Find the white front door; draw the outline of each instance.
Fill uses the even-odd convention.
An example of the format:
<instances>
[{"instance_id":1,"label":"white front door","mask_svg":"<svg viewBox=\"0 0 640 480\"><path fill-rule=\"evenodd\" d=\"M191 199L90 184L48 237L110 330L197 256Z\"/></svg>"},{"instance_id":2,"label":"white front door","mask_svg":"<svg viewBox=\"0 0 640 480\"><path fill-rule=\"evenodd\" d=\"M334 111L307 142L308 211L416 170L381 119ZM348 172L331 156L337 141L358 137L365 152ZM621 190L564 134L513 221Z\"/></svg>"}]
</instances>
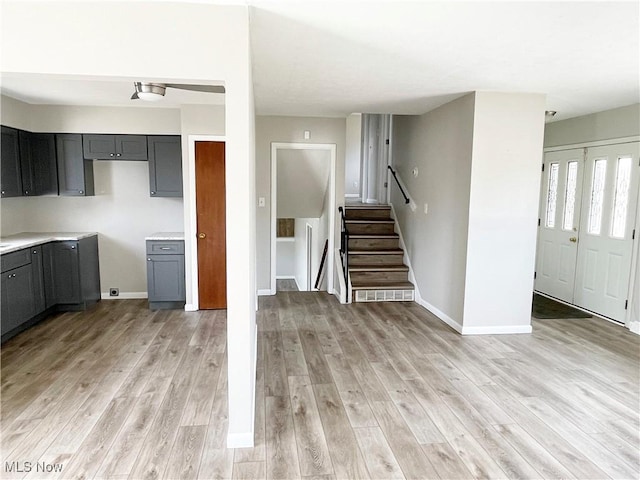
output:
<instances>
[{"instance_id":1,"label":"white front door","mask_svg":"<svg viewBox=\"0 0 640 480\"><path fill-rule=\"evenodd\" d=\"M586 159L583 200L577 262L574 304L597 313L621 322L625 322L625 311L629 285L633 245L633 235L638 194L639 160L640 143L630 143L588 148Z\"/></svg>"},{"instance_id":2,"label":"white front door","mask_svg":"<svg viewBox=\"0 0 640 480\"><path fill-rule=\"evenodd\" d=\"M584 148L546 153L545 157L541 193L538 246L535 286L535 290L573 304L576 263L578 247L577 239L579 226L584 162Z\"/></svg>"}]
</instances>

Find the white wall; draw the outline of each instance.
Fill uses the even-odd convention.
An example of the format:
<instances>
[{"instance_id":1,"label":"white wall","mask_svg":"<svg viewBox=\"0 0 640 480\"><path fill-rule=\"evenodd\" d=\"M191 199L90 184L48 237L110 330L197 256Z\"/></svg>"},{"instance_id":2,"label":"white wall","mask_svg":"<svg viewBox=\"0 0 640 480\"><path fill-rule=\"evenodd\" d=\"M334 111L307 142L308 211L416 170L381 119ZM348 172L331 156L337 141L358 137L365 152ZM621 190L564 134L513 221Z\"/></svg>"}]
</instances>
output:
<instances>
[{"instance_id":1,"label":"white wall","mask_svg":"<svg viewBox=\"0 0 640 480\"><path fill-rule=\"evenodd\" d=\"M540 166L543 144L545 95L487 92L475 92L475 103L469 220L466 271L463 333L522 333L530 330L532 293L534 280L540 176Z\"/></svg>"},{"instance_id":2,"label":"white wall","mask_svg":"<svg viewBox=\"0 0 640 480\"><path fill-rule=\"evenodd\" d=\"M545 127L544 142L545 147L557 146L620 138L640 135L640 103L583 116L555 122L547 123Z\"/></svg>"},{"instance_id":3,"label":"white wall","mask_svg":"<svg viewBox=\"0 0 640 480\"><path fill-rule=\"evenodd\" d=\"M286 239L281 238L277 239L276 266L276 278L294 278L295 274L295 242L288 238Z\"/></svg>"},{"instance_id":4,"label":"white wall","mask_svg":"<svg viewBox=\"0 0 640 480\"><path fill-rule=\"evenodd\" d=\"M7 96L1 94L0 99L0 122L3 125L25 130L30 131L32 130L32 122L33 116L31 113L31 105L28 104Z\"/></svg>"},{"instance_id":5,"label":"white wall","mask_svg":"<svg viewBox=\"0 0 640 480\"><path fill-rule=\"evenodd\" d=\"M345 196L351 196L360 197L361 158L361 152L362 142L361 133L362 115L359 113L355 113L348 116L346 120L346 142L345 165Z\"/></svg>"},{"instance_id":6,"label":"white wall","mask_svg":"<svg viewBox=\"0 0 640 480\"><path fill-rule=\"evenodd\" d=\"M99 246L101 289L105 295L111 287L120 288L121 296L145 297L147 292L145 237L157 231L183 231L183 207L181 198L152 198L149 194L149 177L148 162L128 161L94 161L95 197L21 197L2 200L2 235L27 231L38 232L57 231L95 231L99 233ZM102 133L175 134L180 133L180 111L176 109L141 108L44 106L25 104L16 100L29 115L30 130L38 132L75 133L87 132ZM10 126L25 125L24 121L20 123L5 110L2 117L2 124Z\"/></svg>"},{"instance_id":7,"label":"white wall","mask_svg":"<svg viewBox=\"0 0 640 480\"><path fill-rule=\"evenodd\" d=\"M423 299L432 309L462 325L463 317L469 201L472 150L474 95L470 94L440 107L422 116L393 116L393 160L395 168L417 205L415 213L407 206L394 181L390 185L391 197L416 278L416 284ZM411 172L416 166L419 173L416 179ZM428 204L428 214L424 214L424 203Z\"/></svg>"},{"instance_id":8,"label":"white wall","mask_svg":"<svg viewBox=\"0 0 640 480\"><path fill-rule=\"evenodd\" d=\"M269 290L271 275L271 253L270 249L271 235L271 142L296 143L315 143L336 144L337 149L336 170L336 182L335 189L336 207L342 203L344 196L344 178L345 140L346 122L344 118L283 117L275 116L256 116L256 169L255 176L256 180L255 189L257 197L265 197L266 206L257 209L256 218L257 285L259 290ZM339 215L336 215L336 232L335 245L339 245L340 228L339 223ZM304 130L310 130L310 140L304 140Z\"/></svg>"},{"instance_id":9,"label":"white wall","mask_svg":"<svg viewBox=\"0 0 640 480\"><path fill-rule=\"evenodd\" d=\"M9 73L28 73L50 75L69 75L78 78L110 78L165 81L180 83L222 82L225 86L225 130L227 163L226 176L227 196L227 262L234 265L227 273L228 305L229 431L227 440L229 447L253 446L256 329L255 320L255 229L255 124L247 6L160 2L36 2L4 1L2 7L0 41L3 47L0 70ZM145 49L143 56L135 45L161 45L162 48ZM189 169L184 177L187 185L193 180ZM187 279L187 284L195 282L193 276ZM193 191L187 188L185 195L193 195Z\"/></svg>"},{"instance_id":10,"label":"white wall","mask_svg":"<svg viewBox=\"0 0 640 480\"><path fill-rule=\"evenodd\" d=\"M536 245L536 227L544 121L544 95L477 92L458 99L420 117L394 116L393 159L398 171L417 207L415 211L406 206L397 188L392 187L391 196L415 275L421 303L463 334L500 333L522 333L530 331L530 315ZM418 177L414 178L411 171L418 167ZM428 214L424 213L424 204L428 204Z\"/></svg>"}]
</instances>

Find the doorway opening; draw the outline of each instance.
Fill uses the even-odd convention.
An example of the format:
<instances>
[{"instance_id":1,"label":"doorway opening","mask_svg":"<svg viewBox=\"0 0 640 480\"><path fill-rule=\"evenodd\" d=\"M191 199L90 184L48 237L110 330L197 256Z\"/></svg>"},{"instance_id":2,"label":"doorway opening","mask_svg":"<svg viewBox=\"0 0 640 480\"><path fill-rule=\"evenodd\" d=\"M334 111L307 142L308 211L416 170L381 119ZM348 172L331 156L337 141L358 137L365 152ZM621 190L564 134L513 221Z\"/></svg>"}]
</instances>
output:
<instances>
[{"instance_id":1,"label":"doorway opening","mask_svg":"<svg viewBox=\"0 0 640 480\"><path fill-rule=\"evenodd\" d=\"M283 289L305 291L321 290L333 293L336 207L335 190L336 144L272 143L271 156L272 160L271 199L271 284L270 292L273 296L278 291L278 282ZM289 220L293 226L286 236L278 235L282 230L283 220ZM328 244L326 260L320 272L324 243Z\"/></svg>"}]
</instances>

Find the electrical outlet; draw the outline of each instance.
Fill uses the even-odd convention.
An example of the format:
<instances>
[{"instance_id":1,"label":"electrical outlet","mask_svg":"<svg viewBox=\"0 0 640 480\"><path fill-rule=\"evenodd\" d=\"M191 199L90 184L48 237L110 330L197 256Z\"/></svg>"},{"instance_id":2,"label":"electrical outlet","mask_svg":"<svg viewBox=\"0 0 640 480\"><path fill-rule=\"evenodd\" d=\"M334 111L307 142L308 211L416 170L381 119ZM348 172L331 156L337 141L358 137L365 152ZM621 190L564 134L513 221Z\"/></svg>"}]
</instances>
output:
<instances>
[{"instance_id":1,"label":"electrical outlet","mask_svg":"<svg viewBox=\"0 0 640 480\"><path fill-rule=\"evenodd\" d=\"M266 203L265 201L265 197L259 197L258 202L258 206L261 207L265 207Z\"/></svg>"},{"instance_id":2,"label":"electrical outlet","mask_svg":"<svg viewBox=\"0 0 640 480\"><path fill-rule=\"evenodd\" d=\"M109 291L109 295L113 297L115 296L119 296L119 288L110 288Z\"/></svg>"},{"instance_id":3,"label":"electrical outlet","mask_svg":"<svg viewBox=\"0 0 640 480\"><path fill-rule=\"evenodd\" d=\"M424 213L427 214L428 214L428 205L426 202L424 205Z\"/></svg>"}]
</instances>

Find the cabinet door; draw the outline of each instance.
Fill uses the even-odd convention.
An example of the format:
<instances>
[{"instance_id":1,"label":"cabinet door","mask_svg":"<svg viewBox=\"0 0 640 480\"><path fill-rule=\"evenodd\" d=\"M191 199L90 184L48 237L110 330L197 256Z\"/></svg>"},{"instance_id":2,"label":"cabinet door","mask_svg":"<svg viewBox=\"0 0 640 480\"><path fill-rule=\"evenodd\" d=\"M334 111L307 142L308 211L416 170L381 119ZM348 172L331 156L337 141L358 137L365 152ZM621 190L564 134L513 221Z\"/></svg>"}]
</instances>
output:
<instances>
[{"instance_id":1,"label":"cabinet door","mask_svg":"<svg viewBox=\"0 0 640 480\"><path fill-rule=\"evenodd\" d=\"M58 195L58 185L55 140L55 135L48 133L32 133L20 131L20 151L22 174L23 193L25 196L42 195Z\"/></svg>"},{"instance_id":2,"label":"cabinet door","mask_svg":"<svg viewBox=\"0 0 640 480\"><path fill-rule=\"evenodd\" d=\"M76 304L81 303L79 266L78 255L78 242L74 241L68 241L66 242L53 242L45 245L43 249L44 265L44 279L46 306L47 308L56 304Z\"/></svg>"},{"instance_id":3,"label":"cabinet door","mask_svg":"<svg viewBox=\"0 0 640 480\"><path fill-rule=\"evenodd\" d=\"M1 290L1 299L2 303L1 314L2 335L6 333L28 320L35 315L33 292L33 279L31 265L24 265L24 266L2 273Z\"/></svg>"},{"instance_id":4,"label":"cabinet door","mask_svg":"<svg viewBox=\"0 0 640 480\"><path fill-rule=\"evenodd\" d=\"M2 197L11 197L22 196L22 184L20 160L19 149L19 141L18 130L2 126L0 144L1 148L0 167L0 193Z\"/></svg>"},{"instance_id":5,"label":"cabinet door","mask_svg":"<svg viewBox=\"0 0 640 480\"><path fill-rule=\"evenodd\" d=\"M144 135L115 135L116 159L129 160L141 160L145 161L148 159L147 148L147 137Z\"/></svg>"},{"instance_id":6,"label":"cabinet door","mask_svg":"<svg viewBox=\"0 0 640 480\"><path fill-rule=\"evenodd\" d=\"M147 255L147 263L148 297L150 302L173 302L184 301L186 297L185 292L185 278L184 255Z\"/></svg>"},{"instance_id":7,"label":"cabinet door","mask_svg":"<svg viewBox=\"0 0 640 480\"><path fill-rule=\"evenodd\" d=\"M182 180L182 156L180 136L148 136L148 142L150 185L150 195L160 197L183 197Z\"/></svg>"},{"instance_id":8,"label":"cabinet door","mask_svg":"<svg viewBox=\"0 0 640 480\"><path fill-rule=\"evenodd\" d=\"M88 159L107 160L116 158L116 135L108 135L102 134L96 135L86 134L82 136L83 154L83 158Z\"/></svg>"},{"instance_id":9,"label":"cabinet door","mask_svg":"<svg viewBox=\"0 0 640 480\"><path fill-rule=\"evenodd\" d=\"M84 160L82 146L82 136L79 134L56 134L57 161L59 188L59 194L62 196L89 196L94 195L93 162L89 160Z\"/></svg>"},{"instance_id":10,"label":"cabinet door","mask_svg":"<svg viewBox=\"0 0 640 480\"><path fill-rule=\"evenodd\" d=\"M33 284L33 292L34 316L44 311L46 303L45 298L43 267L43 261L42 246L30 247L31 255L31 261Z\"/></svg>"}]
</instances>

